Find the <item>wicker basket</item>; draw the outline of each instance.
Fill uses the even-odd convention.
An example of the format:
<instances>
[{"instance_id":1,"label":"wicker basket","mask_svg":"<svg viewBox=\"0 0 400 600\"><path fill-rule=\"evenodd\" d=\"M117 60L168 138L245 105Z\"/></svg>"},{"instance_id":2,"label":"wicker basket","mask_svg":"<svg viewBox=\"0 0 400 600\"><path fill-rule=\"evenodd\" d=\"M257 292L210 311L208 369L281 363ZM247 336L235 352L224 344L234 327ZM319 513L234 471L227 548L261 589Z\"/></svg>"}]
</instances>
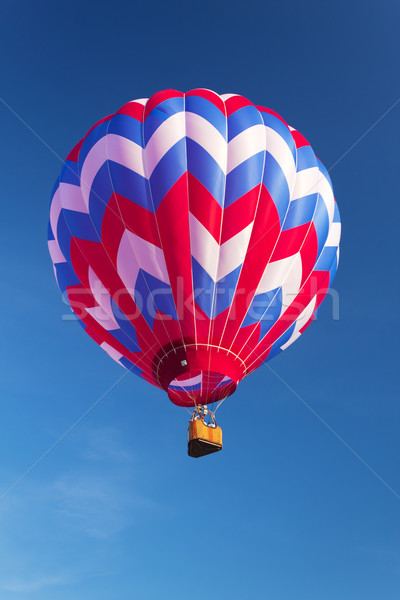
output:
<instances>
[{"instance_id":1,"label":"wicker basket","mask_svg":"<svg viewBox=\"0 0 400 600\"><path fill-rule=\"evenodd\" d=\"M201 419L198 419L189 421L188 438L188 455L195 458L219 451L222 449L222 431L220 427L216 426L212 427L212 426L205 425Z\"/></svg>"}]
</instances>

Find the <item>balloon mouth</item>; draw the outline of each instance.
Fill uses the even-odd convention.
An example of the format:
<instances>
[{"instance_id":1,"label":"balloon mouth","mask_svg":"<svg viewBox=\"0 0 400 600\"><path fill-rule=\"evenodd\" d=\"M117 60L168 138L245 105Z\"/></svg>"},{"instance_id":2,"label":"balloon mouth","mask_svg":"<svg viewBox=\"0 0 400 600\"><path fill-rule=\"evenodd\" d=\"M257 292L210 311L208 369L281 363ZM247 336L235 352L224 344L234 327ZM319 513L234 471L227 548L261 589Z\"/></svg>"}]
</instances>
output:
<instances>
[{"instance_id":1,"label":"balloon mouth","mask_svg":"<svg viewBox=\"0 0 400 600\"><path fill-rule=\"evenodd\" d=\"M214 346L189 344L185 346L178 346L171 349L162 356L154 366L155 375L161 387L166 390L171 401L178 406L192 407L198 404L208 404L222 400L234 392L239 382L246 374L246 367L242 360L229 350Z\"/></svg>"},{"instance_id":2,"label":"balloon mouth","mask_svg":"<svg viewBox=\"0 0 400 600\"><path fill-rule=\"evenodd\" d=\"M226 375L213 371L206 371L202 370L188 373L180 376L171 381L168 387L168 395L171 401L178 406L193 407L200 404L211 404L219 401L230 395L236 390L237 384Z\"/></svg>"}]
</instances>

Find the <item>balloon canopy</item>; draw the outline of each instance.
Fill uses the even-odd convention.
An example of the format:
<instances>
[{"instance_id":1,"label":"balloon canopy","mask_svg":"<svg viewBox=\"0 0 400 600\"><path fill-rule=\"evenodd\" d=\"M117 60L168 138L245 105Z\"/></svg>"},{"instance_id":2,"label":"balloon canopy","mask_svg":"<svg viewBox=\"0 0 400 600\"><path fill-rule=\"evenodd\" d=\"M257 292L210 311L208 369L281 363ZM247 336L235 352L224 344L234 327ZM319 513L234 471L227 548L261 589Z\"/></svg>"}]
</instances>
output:
<instances>
[{"instance_id":1,"label":"balloon canopy","mask_svg":"<svg viewBox=\"0 0 400 600\"><path fill-rule=\"evenodd\" d=\"M238 94L219 95L209 90L199 89L185 93L165 89L148 99L133 100L113 114L96 123L68 155L54 189L50 209L49 246L58 285L88 335L119 364L165 391L176 405L187 406L210 403L228 397L244 377L291 345L308 327L327 292L337 268L341 224L328 173L305 138L272 110L255 105Z\"/></svg>"}]
</instances>

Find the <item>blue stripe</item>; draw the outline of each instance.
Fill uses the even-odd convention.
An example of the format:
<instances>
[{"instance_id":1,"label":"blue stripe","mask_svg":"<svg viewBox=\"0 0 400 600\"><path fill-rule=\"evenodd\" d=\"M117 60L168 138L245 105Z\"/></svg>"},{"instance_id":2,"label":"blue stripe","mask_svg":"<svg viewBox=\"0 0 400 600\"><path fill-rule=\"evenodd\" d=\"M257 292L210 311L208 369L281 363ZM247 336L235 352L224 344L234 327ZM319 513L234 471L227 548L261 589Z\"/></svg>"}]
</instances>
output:
<instances>
[{"instance_id":1,"label":"blue stripe","mask_svg":"<svg viewBox=\"0 0 400 600\"><path fill-rule=\"evenodd\" d=\"M314 271L330 271L333 263L336 259L337 247L335 246L326 246L323 250L315 266Z\"/></svg>"},{"instance_id":2,"label":"blue stripe","mask_svg":"<svg viewBox=\"0 0 400 600\"><path fill-rule=\"evenodd\" d=\"M225 115L210 101L200 96L187 96L185 99L185 112L194 113L201 116L213 125L226 140L227 132L227 120Z\"/></svg>"},{"instance_id":3,"label":"blue stripe","mask_svg":"<svg viewBox=\"0 0 400 600\"><path fill-rule=\"evenodd\" d=\"M130 169L118 163L111 161L107 161L109 169L112 184L115 192L148 210L154 213L150 193L148 180Z\"/></svg>"},{"instance_id":4,"label":"blue stripe","mask_svg":"<svg viewBox=\"0 0 400 600\"><path fill-rule=\"evenodd\" d=\"M128 370L133 373L137 375L141 375L143 373L143 369L142 369L135 365L125 357L121 357L118 362Z\"/></svg>"},{"instance_id":5,"label":"blue stripe","mask_svg":"<svg viewBox=\"0 0 400 600\"><path fill-rule=\"evenodd\" d=\"M280 317L282 308L282 288L279 288L275 296L270 297L270 304L268 307L267 311L260 322L261 327L259 341L261 341Z\"/></svg>"},{"instance_id":6,"label":"blue stripe","mask_svg":"<svg viewBox=\"0 0 400 600\"><path fill-rule=\"evenodd\" d=\"M202 183L219 204L222 208L224 206L225 188L225 174L220 168L218 164L208 152L200 145L189 138L186 138L187 156L187 170Z\"/></svg>"},{"instance_id":7,"label":"blue stripe","mask_svg":"<svg viewBox=\"0 0 400 600\"><path fill-rule=\"evenodd\" d=\"M113 189L111 184L108 163L106 162L99 169L93 181L89 197L89 211L94 224L94 226L100 237L101 237L101 230L104 213L108 203L113 193Z\"/></svg>"},{"instance_id":8,"label":"blue stripe","mask_svg":"<svg viewBox=\"0 0 400 600\"><path fill-rule=\"evenodd\" d=\"M296 166L297 172L307 169L312 168L317 166L317 160L314 152L311 147L312 146L307 145L301 147L297 149L297 162Z\"/></svg>"},{"instance_id":9,"label":"blue stripe","mask_svg":"<svg viewBox=\"0 0 400 600\"><path fill-rule=\"evenodd\" d=\"M140 351L138 344L133 340L121 329L116 329L114 330L110 330L107 332L118 341L126 349L131 352L136 352Z\"/></svg>"},{"instance_id":10,"label":"blue stripe","mask_svg":"<svg viewBox=\"0 0 400 600\"><path fill-rule=\"evenodd\" d=\"M114 134L126 138L143 147L144 145L142 123L136 119L127 115L118 113L111 119L108 131L108 134Z\"/></svg>"},{"instance_id":11,"label":"blue stripe","mask_svg":"<svg viewBox=\"0 0 400 600\"><path fill-rule=\"evenodd\" d=\"M53 199L53 198L59 186L60 180L60 178L58 177L55 182L52 189L50 197L51 198L50 203L50 208L52 203Z\"/></svg>"},{"instance_id":12,"label":"blue stripe","mask_svg":"<svg viewBox=\"0 0 400 600\"><path fill-rule=\"evenodd\" d=\"M330 280L329 287L333 281L334 278L338 267L338 260L337 253L336 251L335 256L332 265L329 272L330 273L330 277L329 282Z\"/></svg>"},{"instance_id":13,"label":"blue stripe","mask_svg":"<svg viewBox=\"0 0 400 600\"><path fill-rule=\"evenodd\" d=\"M314 224L317 236L318 245L318 249L317 256L318 257L322 251L328 235L329 231L329 217L327 209L325 203L319 194L315 213L313 219Z\"/></svg>"},{"instance_id":14,"label":"blue stripe","mask_svg":"<svg viewBox=\"0 0 400 600\"><path fill-rule=\"evenodd\" d=\"M269 152L266 152L266 160L265 164L263 182L274 202L278 212L281 226L286 215L290 200L290 191L286 177L279 164Z\"/></svg>"},{"instance_id":15,"label":"blue stripe","mask_svg":"<svg viewBox=\"0 0 400 600\"><path fill-rule=\"evenodd\" d=\"M81 284L81 281L80 281L69 263L64 262L62 263L58 263L54 265L56 270L56 276L58 285L62 293L65 292L67 287Z\"/></svg>"},{"instance_id":16,"label":"blue stripe","mask_svg":"<svg viewBox=\"0 0 400 600\"><path fill-rule=\"evenodd\" d=\"M323 164L318 158L317 160L317 164L319 169L324 176L327 180L332 190L332 194L333 193L333 189L332 182L330 178L329 174L326 168Z\"/></svg>"},{"instance_id":17,"label":"blue stripe","mask_svg":"<svg viewBox=\"0 0 400 600\"><path fill-rule=\"evenodd\" d=\"M88 135L83 144L80 150L78 159L79 171L80 173L82 170L83 164L88 154L94 145L103 137L107 134L108 129L110 121L108 120L99 125Z\"/></svg>"},{"instance_id":18,"label":"blue stripe","mask_svg":"<svg viewBox=\"0 0 400 600\"><path fill-rule=\"evenodd\" d=\"M263 320L269 325L268 330L279 316L282 304L282 297L281 288L279 287L264 293L255 295L249 307L245 318L241 326L241 327L245 327L249 325L253 325ZM267 314L265 311L268 309ZM276 312L277 314L275 319Z\"/></svg>"},{"instance_id":19,"label":"blue stripe","mask_svg":"<svg viewBox=\"0 0 400 600\"><path fill-rule=\"evenodd\" d=\"M198 384L190 385L186 385L182 384L181 386L177 385L171 385L170 384L169 389L180 391L193 391L198 390L200 389L202 384L200 383Z\"/></svg>"},{"instance_id":20,"label":"blue stripe","mask_svg":"<svg viewBox=\"0 0 400 600\"><path fill-rule=\"evenodd\" d=\"M63 210L61 210L57 223L57 233L56 237L61 251L63 255L67 261L71 262L70 252L71 238L72 237L71 232L66 221L65 215Z\"/></svg>"},{"instance_id":21,"label":"blue stripe","mask_svg":"<svg viewBox=\"0 0 400 600\"><path fill-rule=\"evenodd\" d=\"M287 230L308 223L312 221L319 195L316 193L295 200L290 203L288 213L283 226L283 230Z\"/></svg>"},{"instance_id":22,"label":"blue stripe","mask_svg":"<svg viewBox=\"0 0 400 600\"><path fill-rule=\"evenodd\" d=\"M232 379L229 378L227 381L221 381L217 386L217 388L227 385L231 383L232 383Z\"/></svg>"},{"instance_id":23,"label":"blue stripe","mask_svg":"<svg viewBox=\"0 0 400 600\"><path fill-rule=\"evenodd\" d=\"M117 323L124 334L127 338L128 342L124 342L119 338L115 338L117 339L132 352L137 352L141 350L139 345L135 328L125 314L121 310L112 297L111 300L111 306L114 317Z\"/></svg>"},{"instance_id":24,"label":"blue stripe","mask_svg":"<svg viewBox=\"0 0 400 600\"><path fill-rule=\"evenodd\" d=\"M144 122L144 137L145 144L146 146L151 137L161 124L167 120L171 116L179 112L184 111L184 97L173 97L161 103L154 108L153 109L146 118Z\"/></svg>"},{"instance_id":25,"label":"blue stripe","mask_svg":"<svg viewBox=\"0 0 400 600\"><path fill-rule=\"evenodd\" d=\"M285 141L289 148L295 162L297 154L295 143L292 135L290 131L284 123L280 119L269 113L264 112L260 110L261 116L265 125L269 127L278 133L283 140Z\"/></svg>"},{"instance_id":26,"label":"blue stripe","mask_svg":"<svg viewBox=\"0 0 400 600\"><path fill-rule=\"evenodd\" d=\"M272 346L267 358L263 361L262 365L267 362L282 352L281 346L285 344L290 338L295 328L296 322L294 322L288 329L285 333L284 332Z\"/></svg>"},{"instance_id":27,"label":"blue stripe","mask_svg":"<svg viewBox=\"0 0 400 600\"><path fill-rule=\"evenodd\" d=\"M240 273L242 265L239 266L226 276L227 277L222 278L217 282L214 301L213 319L214 318L228 308L232 303Z\"/></svg>"},{"instance_id":28,"label":"blue stripe","mask_svg":"<svg viewBox=\"0 0 400 600\"><path fill-rule=\"evenodd\" d=\"M239 165L228 174L226 180L225 208L229 206L238 199L258 185L262 182L265 152L263 151L254 155Z\"/></svg>"},{"instance_id":29,"label":"blue stripe","mask_svg":"<svg viewBox=\"0 0 400 600\"><path fill-rule=\"evenodd\" d=\"M339 224L341 220L340 218L340 214L338 206L336 201L335 200L334 207L334 211L333 222L339 222Z\"/></svg>"},{"instance_id":30,"label":"blue stripe","mask_svg":"<svg viewBox=\"0 0 400 600\"><path fill-rule=\"evenodd\" d=\"M263 121L260 113L256 107L251 105L240 108L228 117L228 142L245 130L256 125L263 124Z\"/></svg>"},{"instance_id":31,"label":"blue stripe","mask_svg":"<svg viewBox=\"0 0 400 600\"><path fill-rule=\"evenodd\" d=\"M80 239L99 242L100 240L99 236L95 228L91 219L90 215L72 210L63 209L62 211L64 215L72 236Z\"/></svg>"},{"instance_id":32,"label":"blue stripe","mask_svg":"<svg viewBox=\"0 0 400 600\"><path fill-rule=\"evenodd\" d=\"M205 314L210 318L211 318L213 296L215 283L211 277L196 260L192 256L192 270L193 278L194 300Z\"/></svg>"},{"instance_id":33,"label":"blue stripe","mask_svg":"<svg viewBox=\"0 0 400 600\"><path fill-rule=\"evenodd\" d=\"M177 316L170 285L166 284L140 268L135 286L135 302L149 326L153 328L155 318L157 310L177 321Z\"/></svg>"},{"instance_id":34,"label":"blue stripe","mask_svg":"<svg viewBox=\"0 0 400 600\"><path fill-rule=\"evenodd\" d=\"M186 162L186 145L185 138L182 138L164 155L155 168L150 178L150 185L154 206L154 210L157 210L164 197L171 188L186 171L187 167Z\"/></svg>"},{"instance_id":35,"label":"blue stripe","mask_svg":"<svg viewBox=\"0 0 400 600\"><path fill-rule=\"evenodd\" d=\"M60 182L61 182L78 186L80 185L80 180L78 166L77 162L69 161L65 161L60 174Z\"/></svg>"},{"instance_id":36,"label":"blue stripe","mask_svg":"<svg viewBox=\"0 0 400 600\"><path fill-rule=\"evenodd\" d=\"M55 240L52 229L50 219L48 222L47 233L47 237L48 241L51 241Z\"/></svg>"}]
</instances>

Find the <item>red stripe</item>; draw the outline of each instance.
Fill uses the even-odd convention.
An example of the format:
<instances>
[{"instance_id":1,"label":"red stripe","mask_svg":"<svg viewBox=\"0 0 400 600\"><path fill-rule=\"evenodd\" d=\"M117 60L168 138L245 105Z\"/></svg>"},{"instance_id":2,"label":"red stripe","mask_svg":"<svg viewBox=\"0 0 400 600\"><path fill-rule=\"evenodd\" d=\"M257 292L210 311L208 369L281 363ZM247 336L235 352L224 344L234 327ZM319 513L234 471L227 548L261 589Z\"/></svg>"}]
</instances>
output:
<instances>
[{"instance_id":1,"label":"red stripe","mask_svg":"<svg viewBox=\"0 0 400 600\"><path fill-rule=\"evenodd\" d=\"M223 212L221 207L210 192L189 172L187 173L188 181L188 186L189 208L192 214L207 230L214 238L217 242L219 241L221 226L221 221Z\"/></svg>"},{"instance_id":2,"label":"red stripe","mask_svg":"<svg viewBox=\"0 0 400 600\"><path fill-rule=\"evenodd\" d=\"M271 258L272 261L278 261L298 253L303 243L310 225L311 224L307 223L281 232L278 242Z\"/></svg>"},{"instance_id":3,"label":"red stripe","mask_svg":"<svg viewBox=\"0 0 400 600\"><path fill-rule=\"evenodd\" d=\"M228 117L235 112L241 108L247 106L254 106L254 104L243 96L237 95L238 96L233 96L229 98L225 101L226 113Z\"/></svg>"},{"instance_id":4,"label":"red stripe","mask_svg":"<svg viewBox=\"0 0 400 600\"><path fill-rule=\"evenodd\" d=\"M291 133L295 143L297 149L298 148L310 145L306 138L300 133L296 130L292 130Z\"/></svg>"},{"instance_id":5,"label":"red stripe","mask_svg":"<svg viewBox=\"0 0 400 600\"><path fill-rule=\"evenodd\" d=\"M74 270L84 286L89 292L90 288L88 274L88 267L90 266L119 307L136 329L137 334L141 336L140 347L145 350L155 344L154 336L147 323L141 314L138 308L119 277L113 264L107 254L105 249L100 243L79 239L72 238L71 247L71 260Z\"/></svg>"},{"instance_id":6,"label":"red stripe","mask_svg":"<svg viewBox=\"0 0 400 600\"><path fill-rule=\"evenodd\" d=\"M326 287L325 282L329 283L329 276L326 278L327 272L315 272L315 278L313 281L310 277L291 304L259 344L251 353L246 360L247 364L252 363L256 358L256 368L268 357L268 350L279 337L293 324L315 295L315 290ZM249 350L245 348L241 356L245 358Z\"/></svg>"},{"instance_id":7,"label":"red stripe","mask_svg":"<svg viewBox=\"0 0 400 600\"><path fill-rule=\"evenodd\" d=\"M283 118L277 113L271 109L262 106L258 106L257 104L257 109L261 112L267 113L272 115L279 119L281 121L289 128L289 126Z\"/></svg>"},{"instance_id":8,"label":"red stripe","mask_svg":"<svg viewBox=\"0 0 400 600\"><path fill-rule=\"evenodd\" d=\"M229 348L238 331L238 327L242 322L247 312L266 267L271 258L276 242L280 233L280 225L279 216L275 204L268 191L263 184L261 191L259 203L248 248L239 279L235 296L232 303L232 310L233 318L228 320L222 345ZM235 343L236 352L242 347ZM255 330L257 325L252 326Z\"/></svg>"},{"instance_id":9,"label":"red stripe","mask_svg":"<svg viewBox=\"0 0 400 600\"><path fill-rule=\"evenodd\" d=\"M302 265L302 271L301 286L303 286L305 280L309 277L313 270L317 259L318 247L318 241L316 231L313 223L312 222L310 228L304 240L304 242L301 248L300 253Z\"/></svg>"},{"instance_id":10,"label":"red stripe","mask_svg":"<svg viewBox=\"0 0 400 600\"><path fill-rule=\"evenodd\" d=\"M227 241L240 232L253 222L260 194L260 185L258 185L226 208L224 211L220 245Z\"/></svg>"},{"instance_id":11,"label":"red stripe","mask_svg":"<svg viewBox=\"0 0 400 600\"><path fill-rule=\"evenodd\" d=\"M159 92L150 97L146 104L144 114L144 120L147 118L154 108L166 100L177 97L182 97L185 95L181 92L173 89L168 89Z\"/></svg>"},{"instance_id":12,"label":"red stripe","mask_svg":"<svg viewBox=\"0 0 400 600\"><path fill-rule=\"evenodd\" d=\"M207 100L212 103L225 115L225 105L221 97L216 93L211 90L200 88L191 90L184 95L187 96L196 96L201 97Z\"/></svg>"},{"instance_id":13,"label":"red stripe","mask_svg":"<svg viewBox=\"0 0 400 600\"><path fill-rule=\"evenodd\" d=\"M105 117L100 120L94 125L90 128L86 134L75 146L70 152L67 157L66 160L77 162L80 150L85 140L90 133L99 125L106 121L110 120L114 115L114 114Z\"/></svg>"},{"instance_id":14,"label":"red stripe","mask_svg":"<svg viewBox=\"0 0 400 600\"><path fill-rule=\"evenodd\" d=\"M185 305L185 300L192 297L193 291L191 259L189 225L189 217L187 193L187 175L185 172L165 195L156 212L158 226L172 291L179 318L182 322L182 330L187 342L194 341L194 317L192 307Z\"/></svg>"},{"instance_id":15,"label":"red stripe","mask_svg":"<svg viewBox=\"0 0 400 600\"><path fill-rule=\"evenodd\" d=\"M103 218L103 226L106 231L106 227L104 224L110 216L110 212L116 215L120 214L125 228L146 241L160 248L161 244L154 214L132 201L116 193L109 202Z\"/></svg>"},{"instance_id":16,"label":"red stripe","mask_svg":"<svg viewBox=\"0 0 400 600\"><path fill-rule=\"evenodd\" d=\"M139 121L143 121L144 110L144 106L140 103L134 101L127 103L118 110L116 114L123 114L131 117Z\"/></svg>"}]
</instances>

